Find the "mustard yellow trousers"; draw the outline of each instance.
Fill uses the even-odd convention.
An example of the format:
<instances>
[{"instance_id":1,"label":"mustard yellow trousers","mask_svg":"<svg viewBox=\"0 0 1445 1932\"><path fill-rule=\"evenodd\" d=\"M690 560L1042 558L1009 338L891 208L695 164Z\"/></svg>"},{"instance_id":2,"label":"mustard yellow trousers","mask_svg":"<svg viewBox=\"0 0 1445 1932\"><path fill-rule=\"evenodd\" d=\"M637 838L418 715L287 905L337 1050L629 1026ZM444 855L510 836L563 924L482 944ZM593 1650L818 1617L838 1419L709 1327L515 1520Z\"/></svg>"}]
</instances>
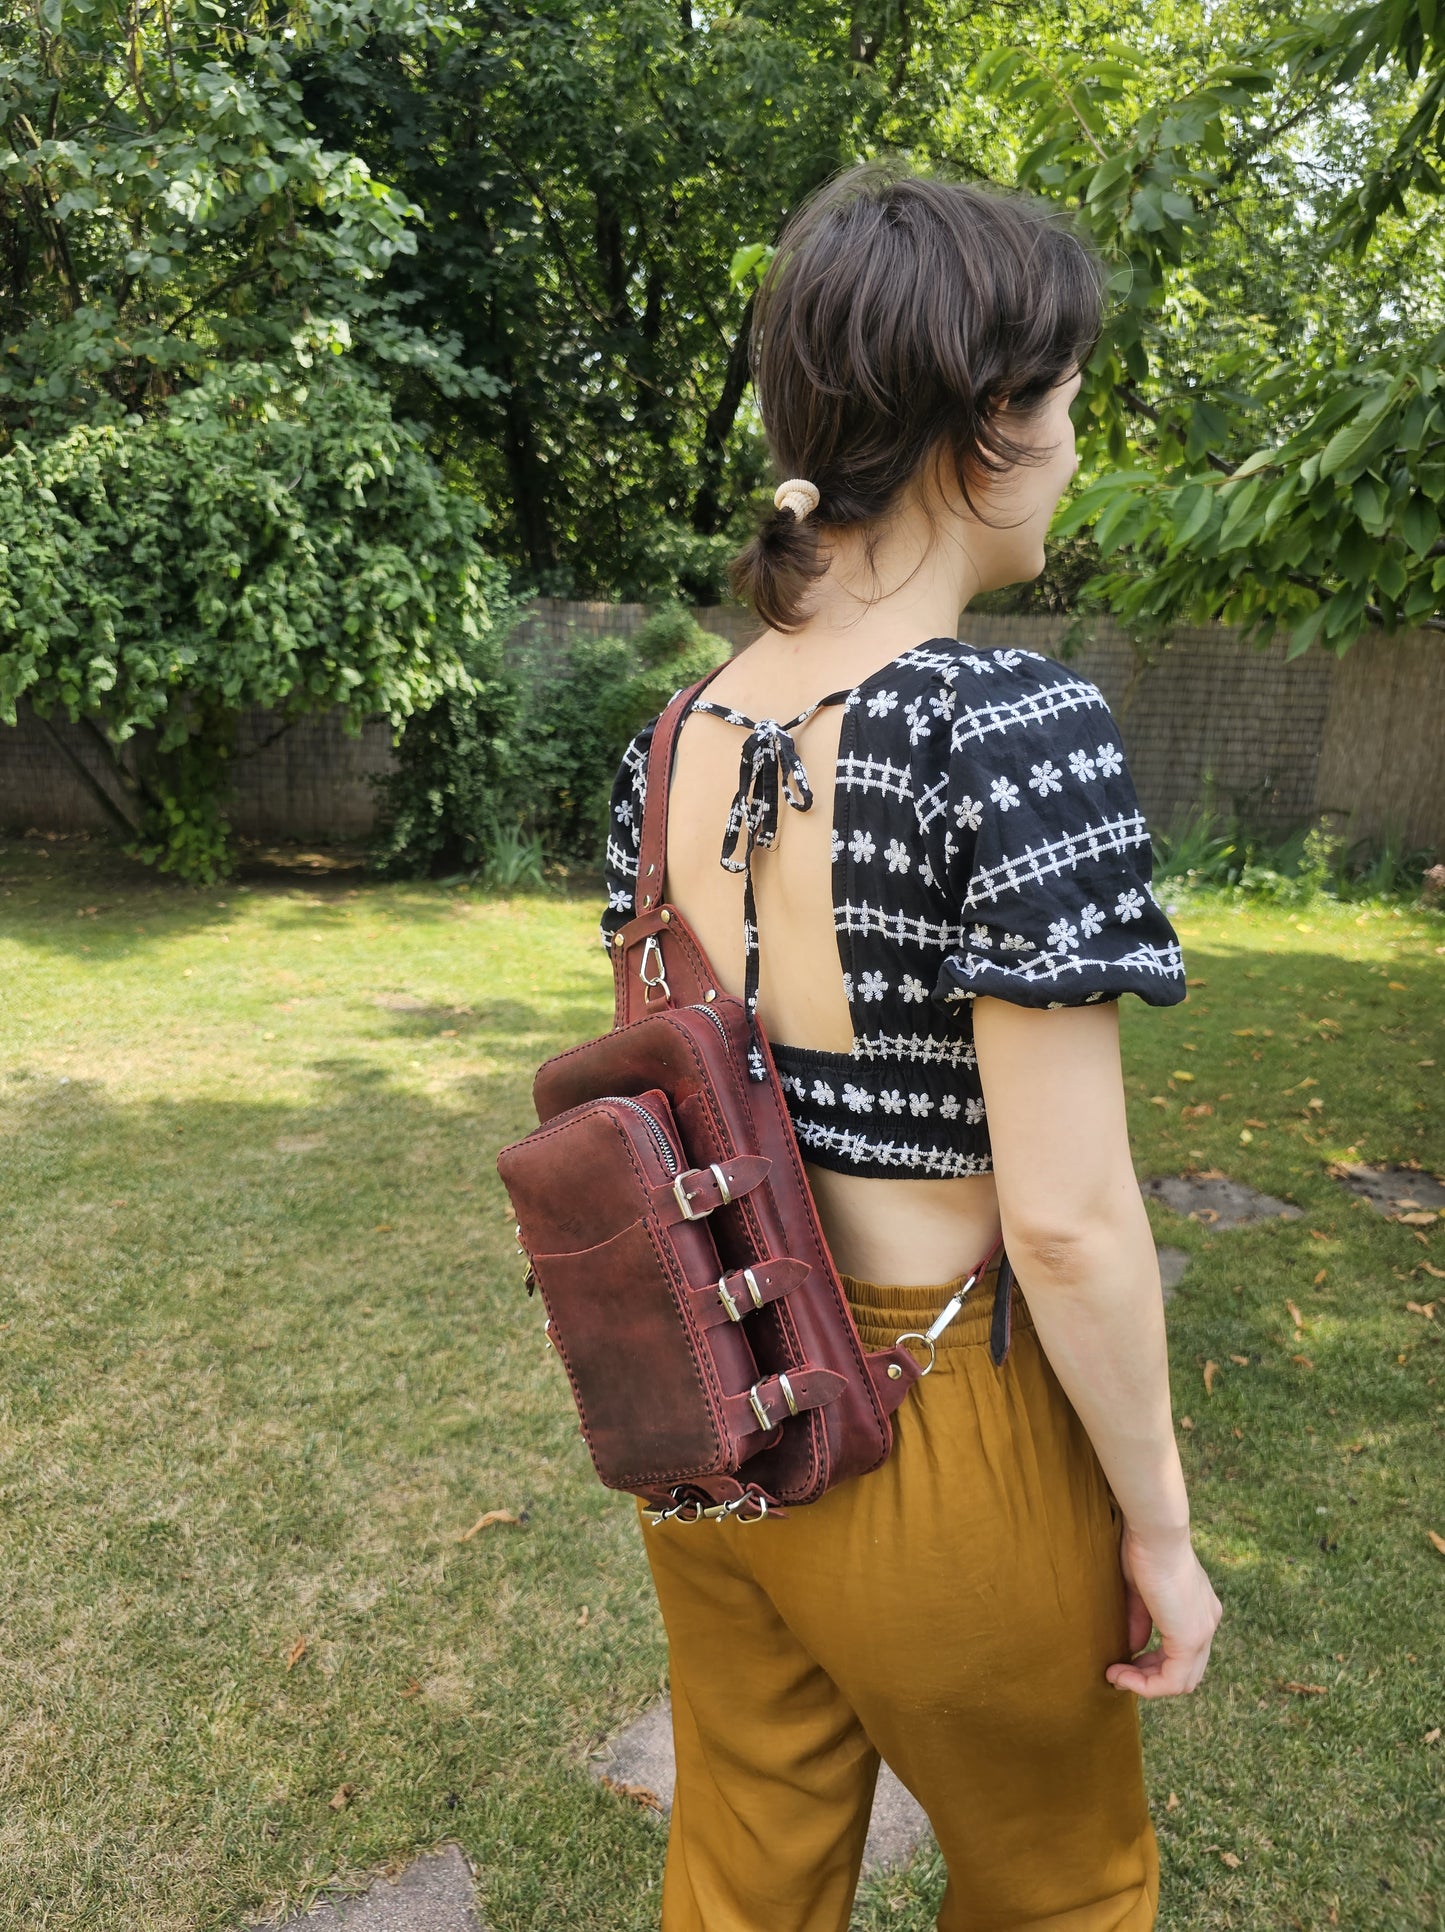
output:
<instances>
[{"instance_id":1,"label":"mustard yellow trousers","mask_svg":"<svg viewBox=\"0 0 1445 1932\"><path fill-rule=\"evenodd\" d=\"M1128 1655L1116 1507L1089 1440L1043 1354L1021 1295L1016 1297L1012 1349L996 1369L987 1348L995 1275L988 1275L939 1342L937 1363L895 1415L895 1449L880 1467L775 1520L650 1524L638 1513L668 1640L677 1777L663 1888L661 1932L847 1932L881 1756L925 1808L948 1868L938 1932L1144 1932L1156 1922L1159 1864L1143 1786L1136 1697L1107 1683L1104 1667ZM842 1278L867 1348L929 1325L957 1282L921 1289Z\"/></svg>"}]
</instances>

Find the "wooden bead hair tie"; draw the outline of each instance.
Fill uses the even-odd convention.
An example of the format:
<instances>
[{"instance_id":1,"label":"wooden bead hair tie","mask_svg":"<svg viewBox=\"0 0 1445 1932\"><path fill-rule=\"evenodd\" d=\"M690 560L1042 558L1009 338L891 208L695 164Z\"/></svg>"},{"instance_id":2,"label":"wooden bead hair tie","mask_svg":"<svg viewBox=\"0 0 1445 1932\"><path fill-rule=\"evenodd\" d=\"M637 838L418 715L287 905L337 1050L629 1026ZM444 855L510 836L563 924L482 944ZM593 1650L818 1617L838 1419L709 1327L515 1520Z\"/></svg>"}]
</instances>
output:
<instances>
[{"instance_id":1,"label":"wooden bead hair tie","mask_svg":"<svg viewBox=\"0 0 1445 1932\"><path fill-rule=\"evenodd\" d=\"M774 503L777 510L791 509L795 520L801 521L817 508L820 498L820 493L816 485L807 479L793 478L780 483L774 493Z\"/></svg>"}]
</instances>

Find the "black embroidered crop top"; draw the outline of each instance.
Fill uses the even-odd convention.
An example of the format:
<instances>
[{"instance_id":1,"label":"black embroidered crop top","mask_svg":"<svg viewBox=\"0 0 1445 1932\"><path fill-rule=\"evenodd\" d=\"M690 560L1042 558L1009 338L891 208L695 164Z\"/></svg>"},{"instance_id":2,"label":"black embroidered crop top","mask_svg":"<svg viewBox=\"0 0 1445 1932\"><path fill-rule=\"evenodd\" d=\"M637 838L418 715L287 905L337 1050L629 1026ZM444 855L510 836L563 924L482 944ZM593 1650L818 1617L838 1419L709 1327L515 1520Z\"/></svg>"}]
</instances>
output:
<instances>
[{"instance_id":1,"label":"black embroidered crop top","mask_svg":"<svg viewBox=\"0 0 1445 1932\"><path fill-rule=\"evenodd\" d=\"M724 833L722 863L745 873L746 999L755 1007L758 953L750 874L753 847L774 842L784 805L808 810L813 797L790 733L822 703L845 706L836 766L832 860L834 919L854 1041L847 1053L770 1043L805 1160L865 1176L947 1177L988 1172L993 1164L972 1036L972 1001L980 993L1032 1007L1064 1007L1136 994L1152 1005L1171 1005L1186 996L1178 938L1152 893L1150 841L1107 705L1095 686L1042 654L1017 649L979 650L945 637L908 650L850 690L833 692L790 721L756 720L701 696L692 705L746 729L739 785ZM600 925L604 945L633 914L646 769L654 717L631 740L613 786L606 860L608 904Z\"/></svg>"}]
</instances>

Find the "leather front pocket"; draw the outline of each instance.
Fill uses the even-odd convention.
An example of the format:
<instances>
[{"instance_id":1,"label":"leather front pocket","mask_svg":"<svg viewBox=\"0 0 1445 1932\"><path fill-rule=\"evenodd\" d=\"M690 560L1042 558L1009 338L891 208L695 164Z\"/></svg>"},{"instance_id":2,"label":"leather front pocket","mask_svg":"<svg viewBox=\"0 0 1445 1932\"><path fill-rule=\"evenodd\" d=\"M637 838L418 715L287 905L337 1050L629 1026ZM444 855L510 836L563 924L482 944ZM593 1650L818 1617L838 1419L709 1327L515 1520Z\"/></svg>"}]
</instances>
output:
<instances>
[{"instance_id":1,"label":"leather front pocket","mask_svg":"<svg viewBox=\"0 0 1445 1932\"><path fill-rule=\"evenodd\" d=\"M535 1254L531 1261L551 1320L553 1338L569 1375L584 1435L599 1475L609 1486L626 1489L655 1482L726 1471L734 1467L720 1415L721 1391L704 1336L691 1325L681 1267L659 1244L646 1220L638 1220L605 1242L571 1254Z\"/></svg>"}]
</instances>

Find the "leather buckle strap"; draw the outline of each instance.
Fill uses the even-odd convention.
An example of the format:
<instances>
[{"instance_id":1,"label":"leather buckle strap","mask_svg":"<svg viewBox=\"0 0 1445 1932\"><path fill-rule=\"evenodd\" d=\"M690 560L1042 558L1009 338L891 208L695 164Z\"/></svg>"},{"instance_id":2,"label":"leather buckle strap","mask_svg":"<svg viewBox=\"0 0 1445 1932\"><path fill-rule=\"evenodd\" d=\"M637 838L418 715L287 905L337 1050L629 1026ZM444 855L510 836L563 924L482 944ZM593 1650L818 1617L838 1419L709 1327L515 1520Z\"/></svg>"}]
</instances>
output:
<instances>
[{"instance_id":1,"label":"leather buckle strap","mask_svg":"<svg viewBox=\"0 0 1445 1932\"><path fill-rule=\"evenodd\" d=\"M756 1187L771 1170L771 1159L762 1155L742 1155L704 1168L689 1168L678 1174L674 1179L651 1190L651 1206L664 1225L700 1219Z\"/></svg>"},{"instance_id":2,"label":"leather buckle strap","mask_svg":"<svg viewBox=\"0 0 1445 1932\"><path fill-rule=\"evenodd\" d=\"M731 1322L741 1322L746 1315L773 1302L800 1286L810 1275L809 1265L800 1259L785 1256L760 1261L724 1273L715 1284L689 1289L695 1323L705 1329Z\"/></svg>"},{"instance_id":3,"label":"leather buckle strap","mask_svg":"<svg viewBox=\"0 0 1445 1932\"><path fill-rule=\"evenodd\" d=\"M826 1405L841 1395L847 1386L847 1377L826 1368L805 1364L771 1374L756 1382L748 1392L726 1397L723 1403L724 1418L735 1434L770 1432L790 1416Z\"/></svg>"}]
</instances>

